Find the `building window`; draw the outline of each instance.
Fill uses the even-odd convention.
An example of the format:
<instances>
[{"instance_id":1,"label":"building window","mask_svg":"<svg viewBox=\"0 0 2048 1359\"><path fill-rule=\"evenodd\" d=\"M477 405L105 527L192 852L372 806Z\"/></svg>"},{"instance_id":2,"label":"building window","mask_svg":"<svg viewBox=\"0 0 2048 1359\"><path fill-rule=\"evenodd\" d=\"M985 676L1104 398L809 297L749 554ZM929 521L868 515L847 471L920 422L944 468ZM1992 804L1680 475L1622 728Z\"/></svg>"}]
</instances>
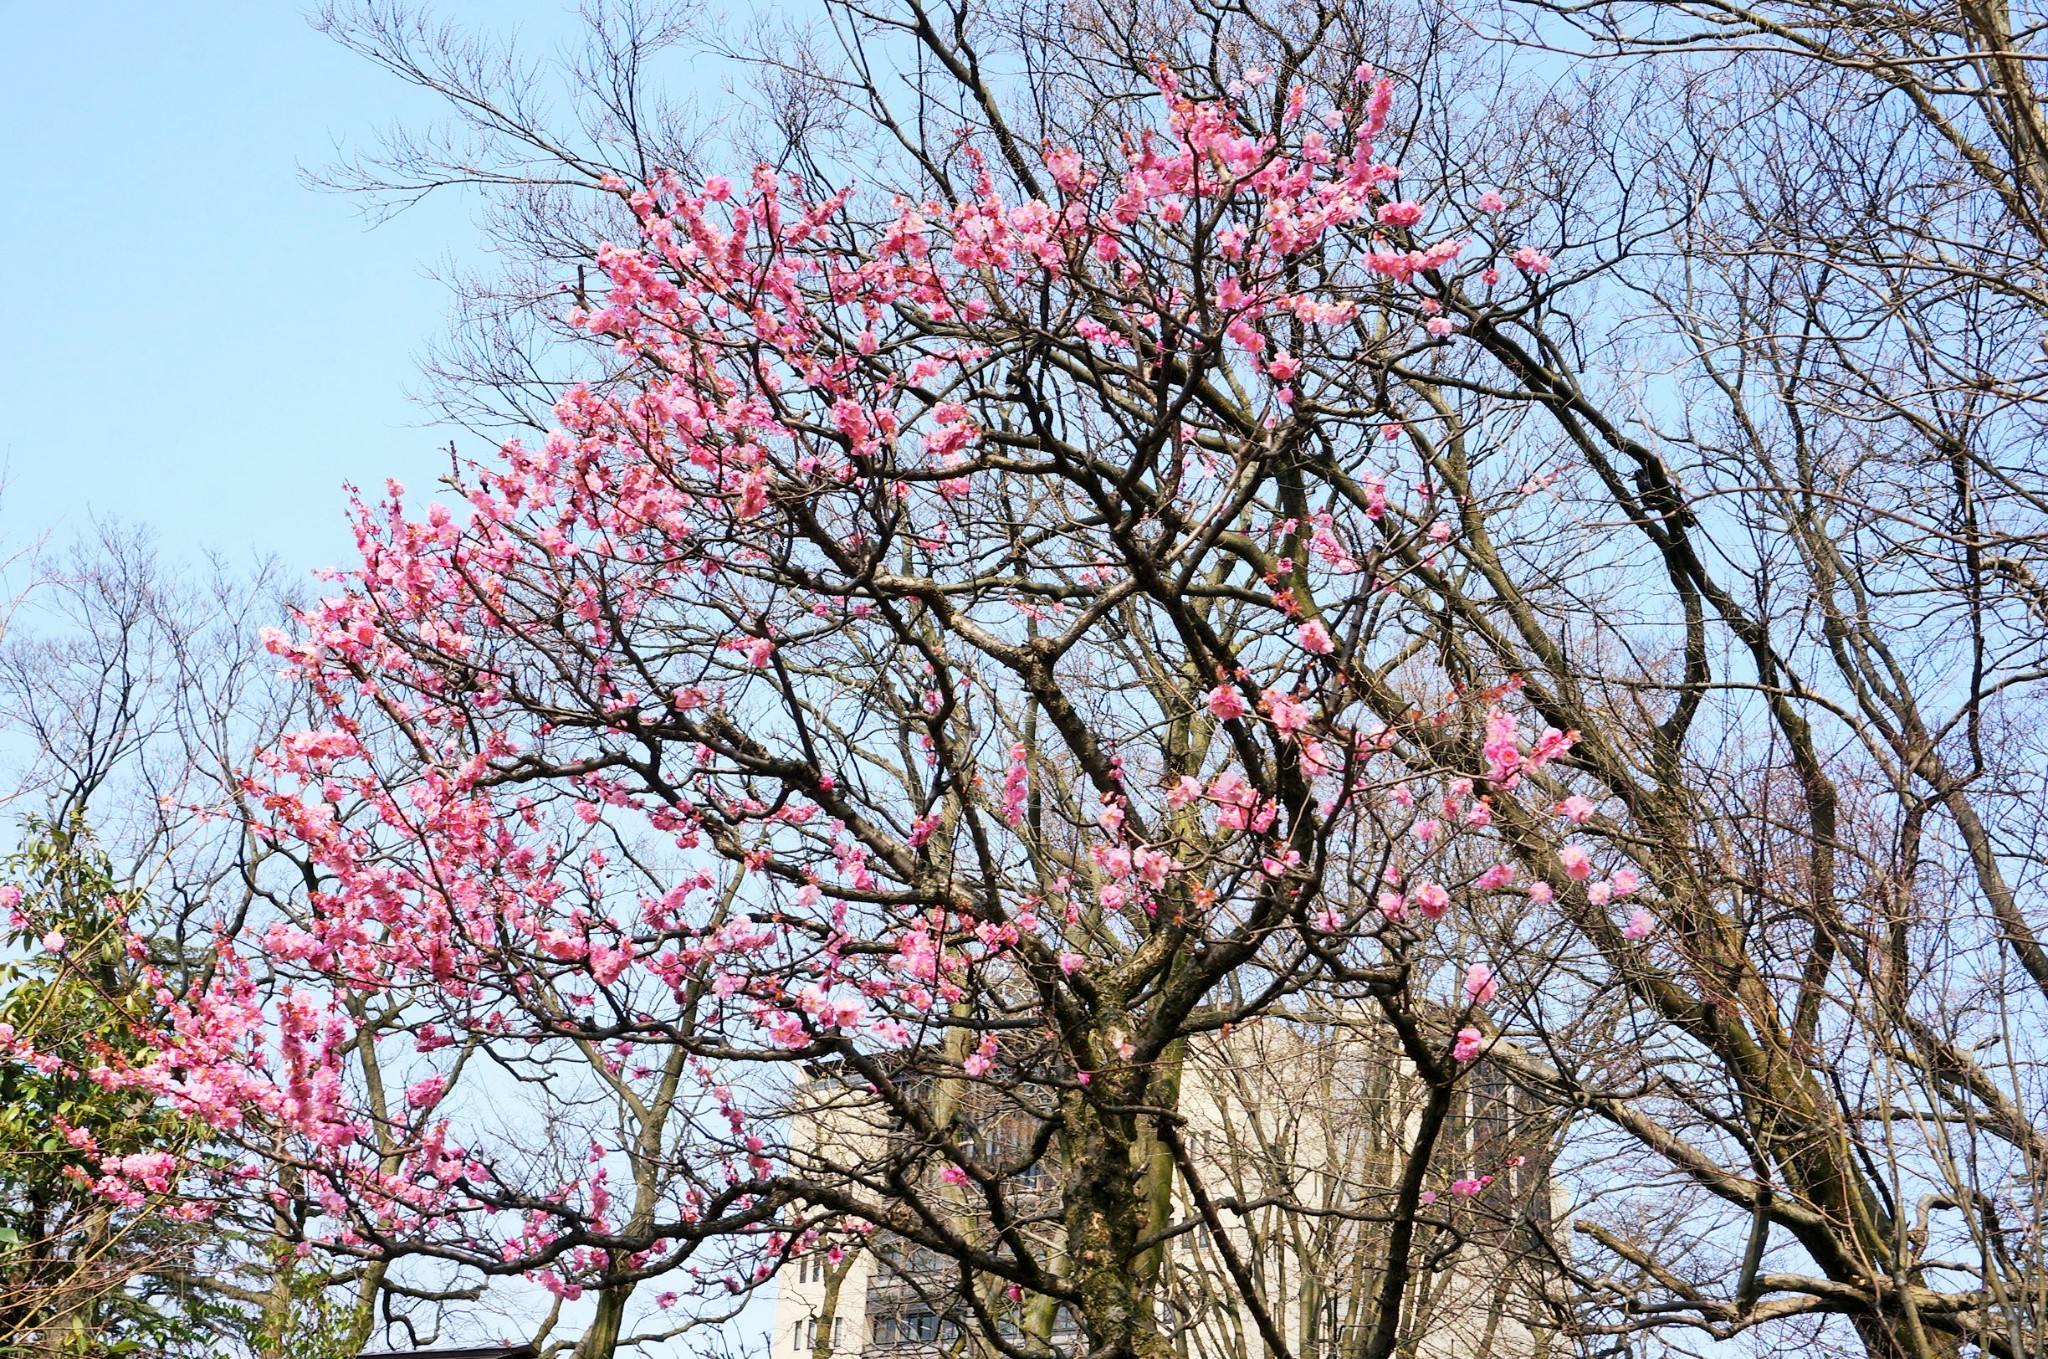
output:
<instances>
[{"instance_id":1,"label":"building window","mask_svg":"<svg viewBox=\"0 0 2048 1359\"><path fill-rule=\"evenodd\" d=\"M832 1268L829 1252L822 1249L809 1254L796 1257L784 1266L789 1270L795 1282L803 1284L825 1283Z\"/></svg>"},{"instance_id":2,"label":"building window","mask_svg":"<svg viewBox=\"0 0 2048 1359\"><path fill-rule=\"evenodd\" d=\"M819 1345L822 1319L814 1317L801 1320L796 1324L793 1340L798 1351L807 1353L814 1352ZM840 1347L843 1336L843 1318L836 1317L831 1318L829 1333L829 1347L836 1350Z\"/></svg>"},{"instance_id":3,"label":"building window","mask_svg":"<svg viewBox=\"0 0 2048 1359\"><path fill-rule=\"evenodd\" d=\"M916 1310L898 1316L882 1315L871 1318L873 1345L878 1348L894 1348L952 1342L958 1338L959 1329L951 1319L943 1318L929 1310Z\"/></svg>"}]
</instances>

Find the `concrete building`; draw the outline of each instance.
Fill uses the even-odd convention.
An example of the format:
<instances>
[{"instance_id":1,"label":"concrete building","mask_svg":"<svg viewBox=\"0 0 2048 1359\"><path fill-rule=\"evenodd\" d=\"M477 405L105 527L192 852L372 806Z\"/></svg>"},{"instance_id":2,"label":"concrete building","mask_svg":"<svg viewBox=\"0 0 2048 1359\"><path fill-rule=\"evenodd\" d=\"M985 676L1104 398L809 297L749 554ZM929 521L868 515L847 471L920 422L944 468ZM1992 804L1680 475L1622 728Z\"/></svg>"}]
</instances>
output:
<instances>
[{"instance_id":1,"label":"concrete building","mask_svg":"<svg viewBox=\"0 0 2048 1359\"><path fill-rule=\"evenodd\" d=\"M1263 1020L1190 1047L1181 1079L1182 1140L1209 1199L1228 1208L1229 1237L1293 1359L1341 1359L1356 1352L1373 1323L1385 1245L1385 1216L1410 1155L1425 1091L1378 1024ZM1551 1230L1555 1211L1544 1134L1514 1091L1481 1062L1461 1081L1435 1151L1416 1257L1421 1265L1404 1301L1403 1353L1426 1359L1522 1359L1544 1351L1540 1235ZM822 1249L794 1260L779 1274L771 1359L925 1359L980 1353L965 1332L961 1273L955 1262L883 1233L831 1260ZM1164 1329L1186 1359L1270 1359L1271 1351L1207 1228L1193 1225L1166 1245L1161 1287ZM970 1092L951 1115L992 1161L1018 1168L1003 1181L1003 1204L1054 1260L1061 1244L1056 1156L1033 1157L1033 1119L993 1100L976 1105ZM805 1092L791 1132L794 1152L826 1168L886 1163L881 1151L902 1136L858 1083L821 1071ZM1028 1325L1062 1352L1084 1349L1075 1319L1045 1301ZM1186 1185L1175 1180L1175 1221L1197 1223Z\"/></svg>"}]
</instances>

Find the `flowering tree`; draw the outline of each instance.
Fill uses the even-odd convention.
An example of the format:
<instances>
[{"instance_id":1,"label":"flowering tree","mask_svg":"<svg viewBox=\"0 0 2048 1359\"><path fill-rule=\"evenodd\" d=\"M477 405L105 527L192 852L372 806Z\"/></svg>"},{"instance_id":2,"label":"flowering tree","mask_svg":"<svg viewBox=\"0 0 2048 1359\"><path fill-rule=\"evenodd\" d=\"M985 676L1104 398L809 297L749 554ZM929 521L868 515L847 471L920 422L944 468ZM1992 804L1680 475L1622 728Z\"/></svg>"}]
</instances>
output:
<instances>
[{"instance_id":1,"label":"flowering tree","mask_svg":"<svg viewBox=\"0 0 2048 1359\"><path fill-rule=\"evenodd\" d=\"M1559 89L1451 7L920 4L829 4L841 51L798 37L764 52L757 174L707 178L637 85L657 27L602 26L586 141L541 126L517 71L374 7L329 27L401 75L449 95L489 155L410 142L382 188L485 182L546 295L539 325L471 353L470 404L537 425L494 457L456 468L451 500L359 505L363 566L275 643L325 710L248 785L272 841L306 868L288 919L240 936L154 1060L100 1075L152 1088L285 1168L329 1246L381 1260L424 1256L597 1295L586 1355L621 1343L632 1291L656 1275L701 1318L795 1253L843 1265L877 1231L949 1263L987 1349L1038 1357L1064 1309L1100 1354L1164 1353L1172 1239L1205 1227L1217 1326L1288 1354L1304 1336L1236 1242L1349 1212L1371 1221L1338 1305L1347 1357L1411 1346L1442 1249L1484 1223L1548 1259L1531 1316L1597 1347L1651 1335L1761 1336L1891 1357L2038 1350L2043 1303L2038 810L2044 305L2030 255L2034 97L2004 19L1972 10L1930 84L1907 26L1852 8L1663 6L1682 44L1736 36L1776 52L1722 71L1644 61ZM1371 1010L1425 1090L1383 1205L1213 1193L1185 1133L1188 1051L1250 1024L1298 1028ZM1576 1245L1499 1198L1509 1176L1441 1135L1474 1071L1512 1079L1562 1124ZM786 1116L841 1088L890 1135L821 1146Z\"/></svg>"},{"instance_id":2,"label":"flowering tree","mask_svg":"<svg viewBox=\"0 0 2048 1359\"><path fill-rule=\"evenodd\" d=\"M39 577L12 615L0 654L0 727L9 735L8 805L21 815L0 885L11 957L0 971L0 1081L6 1092L0 1159L7 1166L4 1268L8 1344L97 1353L137 1346L167 1354L355 1355L376 1319L455 1299L420 1286L390 1294L383 1264L306 1255L302 1237L308 1205L287 1175L274 1192L195 1202L180 1167L219 1165L207 1130L136 1091L93 1081L110 1056L146 1061L155 1028L178 1010L170 991L205 984L214 934L290 900L304 874L288 853L260 842L234 800L236 771L258 749L307 720L255 639L279 613L279 593L266 573L168 571L144 531L111 526L31 560Z\"/></svg>"},{"instance_id":3,"label":"flowering tree","mask_svg":"<svg viewBox=\"0 0 2048 1359\"><path fill-rule=\"evenodd\" d=\"M1347 82L1198 97L1165 63L1114 154L965 136L931 197L870 205L760 169L747 182L610 179L639 232L598 252L604 285L569 321L613 350L612 372L561 397L554 433L458 471L458 505L360 504L361 567L272 644L329 708L328 724L284 739L256 781L269 831L315 868L309 918L235 943L153 1061L98 1074L155 1091L224 1132L283 1129L341 1250L435 1256L603 1299L583 1353L616 1345L631 1282L681 1268L699 1289L743 1290L784 1254L880 1227L940 1253L979 1278L977 1331L999 1351L1043 1354L1045 1336L1012 1329L1038 1299L1068 1307L1102 1354L1166 1354L1155 1298L1183 1155L1175 1096L1189 1038L1324 1003L1376 1005L1429 1092L1392 1205L1366 1356L1395 1352L1419 1243L1494 1168L1438 1165L1433 1145L1500 987L1469 923L1508 903L1586 895L1632 938L1629 873L1603 880L1568 832L1589 813L1549 776L1575 739L1532 713L1516 679L1451 670L1403 601L1447 566L1448 544L1512 522L1543 480L1507 460L1444 477L1389 402L1362 399L1353 376L1444 345L1454 333L1440 294L1522 305L1548 258L1494 228L1500 195L1432 196L1376 156L1395 85L1361 65ZM820 1060L851 1073L911 1136L823 1161L779 1146L783 1091ZM489 1063L502 1081L544 1083L550 1146L492 1140L469 1065ZM1043 1132L1004 1158L961 1134L960 1083L989 1084L1027 1108ZM419 1069L400 1100L349 1075L361 1046L408 1048ZM1050 1221L1025 1221L1008 1191L1042 1160L1061 1181ZM1278 1353L1290 1347L1252 1274L1236 1271L1240 1302ZM971 1230L917 1188L974 1202ZM259 987L253 959L302 980L280 992Z\"/></svg>"}]
</instances>

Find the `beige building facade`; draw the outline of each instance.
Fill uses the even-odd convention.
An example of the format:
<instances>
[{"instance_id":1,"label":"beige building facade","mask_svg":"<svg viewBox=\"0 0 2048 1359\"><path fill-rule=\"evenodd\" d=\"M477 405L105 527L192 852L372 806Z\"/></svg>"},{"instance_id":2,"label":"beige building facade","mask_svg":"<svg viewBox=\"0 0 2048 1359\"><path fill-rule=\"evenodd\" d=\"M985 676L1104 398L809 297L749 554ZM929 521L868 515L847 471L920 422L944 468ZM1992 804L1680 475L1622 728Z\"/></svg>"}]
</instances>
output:
<instances>
[{"instance_id":1,"label":"beige building facade","mask_svg":"<svg viewBox=\"0 0 2048 1359\"><path fill-rule=\"evenodd\" d=\"M1194 1176L1229 1227L1228 1238L1292 1359L1343 1359L1358 1352L1377 1319L1390 1211L1415 1143L1424 1089L1377 1024L1264 1020L1190 1047L1181 1078L1182 1137ZM1461 1081L1432 1155L1414 1256L1419 1266L1404 1297L1401 1353L1420 1359L1531 1359L1547 1351L1544 1257L1561 1237L1544 1130L1515 1091L1480 1062ZM770 1359L922 1359L992 1352L971 1337L958 1264L883 1232L867 1238L839 1238L836 1261L821 1248L793 1260L779 1272ZM1175 1222L1188 1226L1167 1244L1160 1293L1162 1327L1185 1359L1271 1359L1274 1354L1209 1230L1201 1225L1184 1178L1176 1181ZM870 1096L827 1073L807 1087L792 1124L792 1151L822 1168L864 1163L893 1133ZM1048 1158L1004 1183L1006 1205L1035 1225L1047 1253L1059 1252L1057 1166ZM1075 1319L1045 1300L1029 1327L1061 1354L1086 1351ZM1016 1145L1030 1132L1013 1114L988 1115L978 1129L965 1105L956 1114L975 1136Z\"/></svg>"}]
</instances>

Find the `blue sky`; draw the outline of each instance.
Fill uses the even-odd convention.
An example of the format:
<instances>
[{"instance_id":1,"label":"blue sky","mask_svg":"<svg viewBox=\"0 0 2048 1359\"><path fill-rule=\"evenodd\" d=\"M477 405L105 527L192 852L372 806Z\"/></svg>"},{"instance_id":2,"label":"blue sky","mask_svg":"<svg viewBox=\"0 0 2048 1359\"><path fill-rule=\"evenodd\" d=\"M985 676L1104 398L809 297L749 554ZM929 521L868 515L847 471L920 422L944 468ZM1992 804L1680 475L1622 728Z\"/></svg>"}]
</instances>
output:
<instances>
[{"instance_id":1,"label":"blue sky","mask_svg":"<svg viewBox=\"0 0 2048 1359\"><path fill-rule=\"evenodd\" d=\"M299 167L324 164L337 141L361 142L390 120L431 116L432 103L312 31L294 0L69 0L3 7L14 60L0 92L0 249L10 269L0 320L1 549L16 549L44 535L59 541L101 516L151 524L174 555L214 546L236 557L273 552L295 571L349 557L341 484L430 481L452 432L422 426L424 413L407 402L418 352L442 330L448 298L425 270L446 257L474 257L482 247L466 204L450 196L370 230L350 199L301 186ZM436 0L435 13L550 43L573 24L567 0Z\"/></svg>"}]
</instances>

